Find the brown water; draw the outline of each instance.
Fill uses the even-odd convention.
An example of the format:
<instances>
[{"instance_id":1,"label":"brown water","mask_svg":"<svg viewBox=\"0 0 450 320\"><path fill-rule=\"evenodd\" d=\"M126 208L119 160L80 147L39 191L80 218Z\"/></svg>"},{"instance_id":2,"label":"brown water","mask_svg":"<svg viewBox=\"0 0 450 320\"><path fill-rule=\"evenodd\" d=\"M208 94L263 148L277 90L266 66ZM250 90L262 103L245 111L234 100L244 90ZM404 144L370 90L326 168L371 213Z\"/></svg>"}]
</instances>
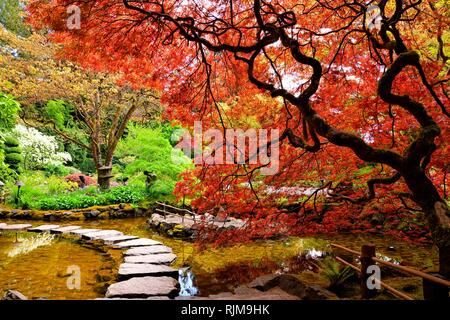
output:
<instances>
[{"instance_id":1,"label":"brown water","mask_svg":"<svg viewBox=\"0 0 450 320\"><path fill-rule=\"evenodd\" d=\"M377 245L377 252L418 269L430 271L437 268L438 262L437 252L430 246L417 246L413 244L394 240L387 237L378 237L371 235L341 235L330 237L301 238L293 237L281 240L271 240L230 247L204 250L199 253L191 243L161 236L148 229L145 222L146 218L130 218L132 219L88 221L70 223L89 228L114 229L128 234L155 239L172 248L178 258L173 267L191 266L196 278L196 284L200 290L200 296L231 290L238 285L247 283L256 277L263 274L287 272L296 273L304 271L317 272L313 259L304 259L309 250L330 251L329 242L337 243L359 251L361 244L371 243ZM99 280L108 280L114 273L118 263L108 254L84 247L72 240L54 240L51 244L8 259L7 254L14 246L14 237L0 236L0 292L7 289L15 289L33 298L42 297L53 299L90 299L103 296L104 286ZM81 290L71 290L67 288L67 268L71 265L78 265L82 275ZM6 223L21 223L26 221L11 220ZM36 226L44 223L32 221ZM392 245L395 251L388 250ZM333 251L340 255L341 251Z\"/></svg>"}]
</instances>

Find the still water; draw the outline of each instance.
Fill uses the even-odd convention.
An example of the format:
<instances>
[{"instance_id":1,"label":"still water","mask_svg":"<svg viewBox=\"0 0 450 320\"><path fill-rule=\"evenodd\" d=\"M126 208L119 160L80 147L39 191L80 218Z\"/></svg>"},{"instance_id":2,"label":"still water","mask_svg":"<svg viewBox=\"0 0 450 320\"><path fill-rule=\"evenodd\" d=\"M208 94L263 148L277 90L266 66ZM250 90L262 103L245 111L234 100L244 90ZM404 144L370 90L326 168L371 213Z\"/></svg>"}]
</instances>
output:
<instances>
[{"instance_id":1,"label":"still water","mask_svg":"<svg viewBox=\"0 0 450 320\"><path fill-rule=\"evenodd\" d=\"M361 244L374 243L377 247L377 252L394 261L423 270L434 270L438 263L437 252L430 246L419 246L385 237L378 237L371 235L341 235L330 237L322 237L304 238L292 237L280 240L268 240L222 248L214 248L198 251L192 243L161 236L148 229L144 218L131 218L129 219L71 222L86 228L115 229L127 234L151 238L159 241L172 248L178 259L172 266L181 270L179 279L183 285L185 295L197 294L203 296L231 290L240 284L244 284L263 274L278 273L299 273L305 271L312 273L317 272L318 267L314 260L330 249L329 245L331 241L359 251ZM76 240L57 237L53 239L26 239L37 235L24 233L19 233L17 243L15 234L0 234L0 293L8 289L18 290L30 298L65 299L92 299L103 296L108 281L114 281L121 258L119 250L103 250L87 245L83 245ZM70 287L69 272L74 265L79 269L81 280L79 288ZM26 221L11 220L1 222L12 223L31 223ZM32 221L35 226L44 223ZM19 247L32 247L31 250Z\"/></svg>"}]
</instances>

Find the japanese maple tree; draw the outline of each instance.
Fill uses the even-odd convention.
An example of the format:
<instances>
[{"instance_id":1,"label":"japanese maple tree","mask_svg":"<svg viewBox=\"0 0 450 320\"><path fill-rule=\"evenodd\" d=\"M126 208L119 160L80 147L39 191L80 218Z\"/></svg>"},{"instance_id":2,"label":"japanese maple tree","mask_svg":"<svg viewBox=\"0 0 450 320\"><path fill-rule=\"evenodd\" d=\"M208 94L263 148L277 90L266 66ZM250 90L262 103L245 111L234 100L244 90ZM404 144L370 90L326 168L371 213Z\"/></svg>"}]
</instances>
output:
<instances>
[{"instance_id":1,"label":"japanese maple tree","mask_svg":"<svg viewBox=\"0 0 450 320\"><path fill-rule=\"evenodd\" d=\"M307 0L245 1L223 0L205 1L89 0L83 1L57 0L53 1L35 0L29 6L31 20L36 28L51 28L51 39L64 44L64 55L87 66L95 66L98 70L121 71L125 73L125 79L139 86L150 86L163 90L165 100L170 106L168 116L177 118L186 126L191 126L194 119L202 119L205 126L248 128L252 126L281 129L280 174L265 178L258 175L259 166L202 166L177 191L195 195L198 201L193 203L203 211L225 203L229 212L247 213L252 217L265 217L266 227L294 218L268 205L281 198L265 192L264 183L279 187L314 178L325 180L318 189L329 188L333 196L355 204L367 203L375 199L389 187L396 190L396 198L409 207L413 202L424 212L435 243L439 248L441 273L450 275L450 210L443 197L448 166L448 83L449 58L445 44L448 37L449 13L444 1L435 0L323 1ZM369 173L359 173L358 181L365 181L369 190L353 196L337 191L336 182L344 176L351 179L357 169L366 166L373 167ZM68 5L77 5L81 10L81 29L67 29ZM337 219L336 211L323 219ZM255 186L250 182L258 177Z\"/></svg>"}]
</instances>

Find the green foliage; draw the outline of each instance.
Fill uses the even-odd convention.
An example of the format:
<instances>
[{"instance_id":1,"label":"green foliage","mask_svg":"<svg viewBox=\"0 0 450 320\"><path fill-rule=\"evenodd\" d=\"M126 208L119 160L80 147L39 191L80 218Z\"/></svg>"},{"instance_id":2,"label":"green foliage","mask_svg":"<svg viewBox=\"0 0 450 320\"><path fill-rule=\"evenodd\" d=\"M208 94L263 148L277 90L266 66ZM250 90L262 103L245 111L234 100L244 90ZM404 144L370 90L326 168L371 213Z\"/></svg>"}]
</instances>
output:
<instances>
[{"instance_id":1,"label":"green foliage","mask_svg":"<svg viewBox=\"0 0 450 320\"><path fill-rule=\"evenodd\" d=\"M67 182L62 178L55 176L46 176L42 171L35 171L33 172L24 172L19 178L25 185L21 187L20 198L20 204L22 208L36 208L36 203L41 199L45 197L50 197L67 192L77 187L77 183ZM15 186L13 180L5 186L11 191L11 196L8 200L9 204L14 204L17 193L17 187Z\"/></svg>"},{"instance_id":2,"label":"green foliage","mask_svg":"<svg viewBox=\"0 0 450 320\"><path fill-rule=\"evenodd\" d=\"M21 148L17 146L18 147L9 147L5 146L4 148L4 152L7 153L16 153L20 154L22 150L21 149Z\"/></svg>"},{"instance_id":3,"label":"green foliage","mask_svg":"<svg viewBox=\"0 0 450 320\"><path fill-rule=\"evenodd\" d=\"M59 130L64 130L66 122L70 119L71 120L70 114L73 109L69 104L62 100L51 100L47 102L44 108L44 116L54 122L56 126Z\"/></svg>"},{"instance_id":4,"label":"green foliage","mask_svg":"<svg viewBox=\"0 0 450 320\"><path fill-rule=\"evenodd\" d=\"M340 263L331 257L327 257L322 261L321 266L321 270L320 275L329 281L329 289L335 292L339 292L347 281L356 274L353 269L347 266L342 268Z\"/></svg>"},{"instance_id":5,"label":"green foliage","mask_svg":"<svg viewBox=\"0 0 450 320\"><path fill-rule=\"evenodd\" d=\"M67 194L63 194L55 197L44 197L35 204L36 209L49 210L66 210L78 208L84 208L92 206L105 205L124 203L133 203L135 204L145 199L147 195L144 189L134 186L121 186L112 188L105 192L101 192L95 187L90 187L82 190L78 190Z\"/></svg>"},{"instance_id":6,"label":"green foliage","mask_svg":"<svg viewBox=\"0 0 450 320\"><path fill-rule=\"evenodd\" d=\"M9 131L16 125L17 115L20 110L20 104L10 95L5 94L0 92L0 131Z\"/></svg>"},{"instance_id":7,"label":"green foliage","mask_svg":"<svg viewBox=\"0 0 450 320\"><path fill-rule=\"evenodd\" d=\"M181 173L192 165L190 159L184 156L181 150L174 149L161 128L147 128L135 125L130 125L127 137L121 140L117 148L116 155L115 172L129 178L128 184L145 187L145 177L143 172L146 171L156 174L157 179L150 188L149 192L152 197L156 197L160 195L167 195L172 194L179 175Z\"/></svg>"},{"instance_id":8,"label":"green foliage","mask_svg":"<svg viewBox=\"0 0 450 320\"><path fill-rule=\"evenodd\" d=\"M124 203L129 203L136 204L146 199L149 195L143 187L137 186L124 186L114 187L107 191L102 192L95 186L90 186L84 189L79 189L77 183L73 182L67 182L64 178L54 175L50 175L46 172L42 171L28 171L20 176L20 179L24 184L20 192L20 207L27 209L58 210L67 210L100 205L106 205ZM10 196L7 202L12 205L16 202L17 188L12 180L6 184L6 188L11 191Z\"/></svg>"},{"instance_id":9,"label":"green foliage","mask_svg":"<svg viewBox=\"0 0 450 320\"><path fill-rule=\"evenodd\" d=\"M4 163L12 170L11 173L19 173L19 167L23 160L23 158L21 154L21 149L19 146L19 142L16 138L9 136L8 136L4 138L4 144L3 148L4 152Z\"/></svg>"},{"instance_id":10,"label":"green foliage","mask_svg":"<svg viewBox=\"0 0 450 320\"><path fill-rule=\"evenodd\" d=\"M18 153L6 153L5 158L5 162L11 166L11 165L15 165L16 166L21 163L23 159L21 155Z\"/></svg>"},{"instance_id":11,"label":"green foliage","mask_svg":"<svg viewBox=\"0 0 450 320\"><path fill-rule=\"evenodd\" d=\"M20 146L19 145L19 140L11 136L8 136L4 138L4 144L5 146L11 148Z\"/></svg>"},{"instance_id":12,"label":"green foliage","mask_svg":"<svg viewBox=\"0 0 450 320\"><path fill-rule=\"evenodd\" d=\"M0 0L0 22L5 28L14 33L21 36L28 36L30 33L30 28L25 25L23 19L24 7L24 3L18 0Z\"/></svg>"},{"instance_id":13,"label":"green foliage","mask_svg":"<svg viewBox=\"0 0 450 320\"><path fill-rule=\"evenodd\" d=\"M44 169L46 176L51 176L53 175L57 176L62 177L66 176L70 174L80 172L76 168L63 166L64 165L60 165L48 164Z\"/></svg>"}]
</instances>

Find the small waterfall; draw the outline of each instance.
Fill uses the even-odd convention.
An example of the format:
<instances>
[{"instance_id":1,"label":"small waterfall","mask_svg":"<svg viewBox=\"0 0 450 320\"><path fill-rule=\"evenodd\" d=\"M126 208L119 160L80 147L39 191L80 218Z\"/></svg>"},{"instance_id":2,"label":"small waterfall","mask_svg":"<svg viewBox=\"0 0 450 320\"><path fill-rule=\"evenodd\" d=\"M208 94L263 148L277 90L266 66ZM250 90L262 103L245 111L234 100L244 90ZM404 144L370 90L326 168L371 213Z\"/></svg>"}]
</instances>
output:
<instances>
[{"instance_id":1,"label":"small waterfall","mask_svg":"<svg viewBox=\"0 0 450 320\"><path fill-rule=\"evenodd\" d=\"M194 286L194 281L195 277L190 268L189 267L187 268L179 269L179 275L178 280L180 284L180 291L179 295L182 296L192 296L197 295L198 291L197 287Z\"/></svg>"}]
</instances>

